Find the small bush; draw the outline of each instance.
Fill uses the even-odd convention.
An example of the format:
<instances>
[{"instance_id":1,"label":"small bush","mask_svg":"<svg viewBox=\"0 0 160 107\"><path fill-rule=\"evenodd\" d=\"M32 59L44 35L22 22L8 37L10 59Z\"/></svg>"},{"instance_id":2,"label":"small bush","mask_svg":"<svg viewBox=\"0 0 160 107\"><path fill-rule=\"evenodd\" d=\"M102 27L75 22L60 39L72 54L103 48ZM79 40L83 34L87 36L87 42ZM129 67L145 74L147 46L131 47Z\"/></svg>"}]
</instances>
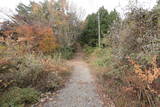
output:
<instances>
[{"instance_id":1,"label":"small bush","mask_svg":"<svg viewBox=\"0 0 160 107\"><path fill-rule=\"evenodd\" d=\"M73 56L75 52L75 49L71 47L62 47L64 48L60 48L57 50L58 51L54 53L53 56L58 54L59 56L60 57L64 59L71 59Z\"/></svg>"},{"instance_id":2,"label":"small bush","mask_svg":"<svg viewBox=\"0 0 160 107\"><path fill-rule=\"evenodd\" d=\"M22 88L22 89L17 87L13 87L15 88L12 88L8 90L5 91L0 98L0 106L3 107L24 107L26 103L27 104L31 104L35 103L39 100L40 96L40 94L38 92L31 88Z\"/></svg>"},{"instance_id":3,"label":"small bush","mask_svg":"<svg viewBox=\"0 0 160 107\"><path fill-rule=\"evenodd\" d=\"M93 56L97 56L96 60L94 62L95 65L103 67L108 66L110 66L112 61L112 54L111 56L112 52L111 49L107 48L109 49L102 49L94 50L96 51L92 54L96 54Z\"/></svg>"},{"instance_id":4,"label":"small bush","mask_svg":"<svg viewBox=\"0 0 160 107\"><path fill-rule=\"evenodd\" d=\"M10 86L15 85L19 87L25 88L26 87L31 87L35 88L40 91L51 91L51 88L53 92L63 85L62 80L63 80L61 74L61 73L65 72L69 74L68 72L68 68L64 66L66 65L61 64L57 65L52 59L38 56L30 55L24 55L26 56L22 56L16 57L11 59L6 62L2 63L2 67L3 66L0 71L3 71L1 75L0 74L0 79L1 79L3 83L1 89L9 88ZM5 68L5 73L4 71Z\"/></svg>"},{"instance_id":5,"label":"small bush","mask_svg":"<svg viewBox=\"0 0 160 107\"><path fill-rule=\"evenodd\" d=\"M87 54L85 55L89 55L93 53L96 48L95 47L91 47L91 46L86 45L85 44L84 49L83 51Z\"/></svg>"},{"instance_id":6,"label":"small bush","mask_svg":"<svg viewBox=\"0 0 160 107\"><path fill-rule=\"evenodd\" d=\"M69 68L61 61L60 63L55 62L51 57L30 54L26 54L22 55L17 55L15 56L13 55L4 59L0 59L0 96L4 99L0 104L4 105L1 107L8 107L8 105L10 105L14 107L23 107L25 103L32 103L36 102L33 99L32 92L34 95L35 91L33 90L37 90L39 92L52 92L56 91L64 86L65 81L70 74L69 72ZM13 96L16 96L16 99L12 101L11 100ZM34 89L28 89L28 87L32 88ZM21 100L22 97L25 101ZM12 88L14 87L20 87L18 88ZM10 94L15 94L16 95L12 95ZM20 103L18 102L23 101ZM26 93L31 93L29 94ZM10 97L7 96L12 96Z\"/></svg>"}]
</instances>

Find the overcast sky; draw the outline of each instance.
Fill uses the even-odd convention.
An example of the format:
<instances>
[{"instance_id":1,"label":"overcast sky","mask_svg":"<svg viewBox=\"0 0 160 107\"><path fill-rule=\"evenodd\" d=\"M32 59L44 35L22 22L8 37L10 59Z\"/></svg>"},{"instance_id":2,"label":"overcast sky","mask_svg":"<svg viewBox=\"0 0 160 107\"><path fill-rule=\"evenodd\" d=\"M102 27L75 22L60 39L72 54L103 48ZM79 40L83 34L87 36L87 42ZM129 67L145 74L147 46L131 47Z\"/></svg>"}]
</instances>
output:
<instances>
[{"instance_id":1,"label":"overcast sky","mask_svg":"<svg viewBox=\"0 0 160 107\"><path fill-rule=\"evenodd\" d=\"M126 11L126 7L129 2L129 0L68 0L73 4L77 6L77 8L81 8L81 9L85 10L86 15L97 11L98 7L103 6L110 11L114 9L115 8L119 11L122 16ZM28 5L29 1L35 1L40 2L38 1L42 1L44 0L0 0L0 10L6 10L6 8L9 12L9 10L14 11L17 5L21 2ZM150 9L156 4L156 0L137 0L139 1L138 5L141 6L143 6L145 8ZM2 16L4 15L0 14L0 18L4 17Z\"/></svg>"}]
</instances>

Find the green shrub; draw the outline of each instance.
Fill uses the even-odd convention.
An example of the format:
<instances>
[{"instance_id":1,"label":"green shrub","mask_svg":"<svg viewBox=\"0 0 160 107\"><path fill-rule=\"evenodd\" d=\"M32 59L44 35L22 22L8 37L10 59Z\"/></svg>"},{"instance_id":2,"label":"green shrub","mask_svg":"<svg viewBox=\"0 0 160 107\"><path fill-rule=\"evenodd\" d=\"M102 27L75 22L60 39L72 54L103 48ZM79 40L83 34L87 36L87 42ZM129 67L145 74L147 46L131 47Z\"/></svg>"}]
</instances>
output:
<instances>
[{"instance_id":1,"label":"green shrub","mask_svg":"<svg viewBox=\"0 0 160 107\"><path fill-rule=\"evenodd\" d=\"M63 48L59 48L57 51L57 52L54 53L53 56L56 55L57 57L57 55L62 58L67 59L71 59L73 56L75 52L75 49L71 47L61 47Z\"/></svg>"},{"instance_id":2,"label":"green shrub","mask_svg":"<svg viewBox=\"0 0 160 107\"><path fill-rule=\"evenodd\" d=\"M85 55L89 55L93 53L96 48L94 47L93 47L86 45L85 47L84 45L84 50L83 51L87 54Z\"/></svg>"},{"instance_id":3,"label":"green shrub","mask_svg":"<svg viewBox=\"0 0 160 107\"><path fill-rule=\"evenodd\" d=\"M24 107L26 103L27 104L32 104L37 102L40 97L40 94L38 92L31 88L24 88L22 89L17 87L13 87L15 88L12 88L4 92L2 96L0 98L0 106L3 107Z\"/></svg>"},{"instance_id":4,"label":"green shrub","mask_svg":"<svg viewBox=\"0 0 160 107\"><path fill-rule=\"evenodd\" d=\"M39 91L46 92L51 91L55 91L61 87L63 86L63 77L68 77L68 75L63 75L62 77L61 73L65 72L70 74L67 70L69 69L64 65L61 63L57 64L53 61L51 60L54 60L46 57L45 57L30 55L26 55L22 56L11 58L5 66L2 64L5 68L6 66L5 72L1 72L0 79L3 81L0 84L0 91L3 91L11 87L16 86L23 88L30 87L37 89ZM64 70L62 69L67 68ZM0 70L1 71L1 67Z\"/></svg>"},{"instance_id":5,"label":"green shrub","mask_svg":"<svg viewBox=\"0 0 160 107\"><path fill-rule=\"evenodd\" d=\"M22 87L31 86L35 84L35 82L36 84L40 74L43 73L44 69L45 71L45 67L40 60L40 58L38 57L33 56L35 55L26 55L26 56L18 58L15 59L15 63L19 63L19 65L17 65L18 69L18 71L14 74L17 76L16 81L18 85Z\"/></svg>"},{"instance_id":6,"label":"green shrub","mask_svg":"<svg viewBox=\"0 0 160 107\"><path fill-rule=\"evenodd\" d=\"M112 58L113 60L112 55L112 50L108 48L109 49L105 49L97 48L97 50L96 48L92 54L93 56L97 56L96 57L95 61L91 62L95 65L105 67L106 66L110 66L112 63Z\"/></svg>"}]
</instances>

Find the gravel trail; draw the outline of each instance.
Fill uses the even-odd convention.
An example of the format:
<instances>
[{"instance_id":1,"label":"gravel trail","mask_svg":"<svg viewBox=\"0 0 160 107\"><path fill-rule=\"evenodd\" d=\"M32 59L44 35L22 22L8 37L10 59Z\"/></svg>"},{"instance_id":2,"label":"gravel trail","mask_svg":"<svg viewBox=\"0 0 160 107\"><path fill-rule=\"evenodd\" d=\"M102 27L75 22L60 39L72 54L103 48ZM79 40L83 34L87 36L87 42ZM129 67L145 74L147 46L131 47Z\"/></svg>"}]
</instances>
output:
<instances>
[{"instance_id":1,"label":"gravel trail","mask_svg":"<svg viewBox=\"0 0 160 107\"><path fill-rule=\"evenodd\" d=\"M45 103L43 107L102 107L102 103L103 104L99 97L97 92L96 91L96 85L94 84L94 80L91 74L90 75L90 70L86 63L84 62L80 59L76 59L76 60L71 61L70 65L74 66L73 67L73 72L71 78L69 82L64 89L62 89L59 93L59 94L56 99L58 100L50 102Z\"/></svg>"}]
</instances>

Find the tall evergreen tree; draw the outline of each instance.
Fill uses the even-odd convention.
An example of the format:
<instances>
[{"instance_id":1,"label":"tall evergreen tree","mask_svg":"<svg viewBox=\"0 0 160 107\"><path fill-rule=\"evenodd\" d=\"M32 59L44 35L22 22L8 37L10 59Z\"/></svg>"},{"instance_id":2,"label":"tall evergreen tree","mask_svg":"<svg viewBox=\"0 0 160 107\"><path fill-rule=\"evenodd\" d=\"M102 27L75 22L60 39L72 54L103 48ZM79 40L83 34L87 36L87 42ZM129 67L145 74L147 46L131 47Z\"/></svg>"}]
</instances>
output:
<instances>
[{"instance_id":1,"label":"tall evergreen tree","mask_svg":"<svg viewBox=\"0 0 160 107\"><path fill-rule=\"evenodd\" d=\"M81 33L81 37L80 39L82 43L82 44L86 44L90 46L96 46L98 42L98 23L97 19L98 13L99 11L100 15L100 19L101 33L103 39L103 35L108 33L109 28L110 26L114 21L115 20L119 19L119 16L116 10L111 11L110 13L103 7L99 8L99 9L98 12L92 14L90 16L89 14L85 21L85 25L82 35Z\"/></svg>"}]
</instances>

